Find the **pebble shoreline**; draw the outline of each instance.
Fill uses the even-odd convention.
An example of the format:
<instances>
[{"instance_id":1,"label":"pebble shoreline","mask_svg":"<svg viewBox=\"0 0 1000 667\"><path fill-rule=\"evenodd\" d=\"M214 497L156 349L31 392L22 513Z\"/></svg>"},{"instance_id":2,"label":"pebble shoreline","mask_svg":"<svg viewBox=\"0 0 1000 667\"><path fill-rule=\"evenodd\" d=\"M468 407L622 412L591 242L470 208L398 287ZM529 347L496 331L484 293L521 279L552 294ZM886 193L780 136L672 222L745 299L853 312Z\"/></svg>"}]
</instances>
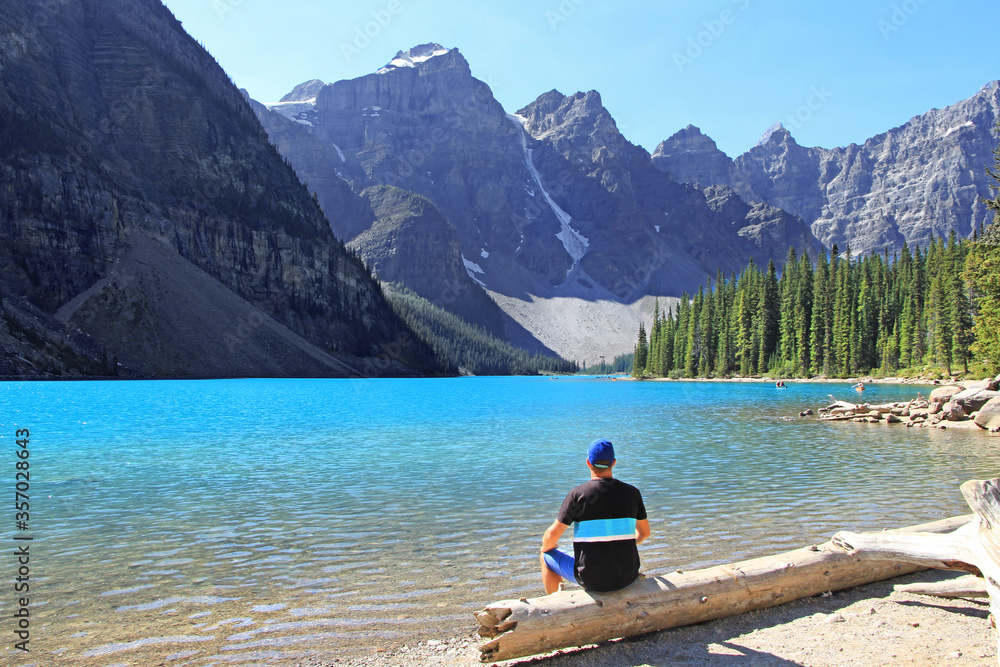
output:
<instances>
[{"instance_id":1,"label":"pebble shoreline","mask_svg":"<svg viewBox=\"0 0 1000 667\"><path fill-rule=\"evenodd\" d=\"M977 666L996 665L996 639L985 600L938 598L894 591L894 585L922 581L940 581L963 573L925 571L890 580L796 601L747 614L588 647L563 650L548 655L496 663L505 667L657 667L677 664L734 667L790 667L798 664L816 667L842 667L857 665L920 665ZM333 662L303 662L302 667L415 667L423 665L455 667L480 666L478 645L485 640L472 636L436 639L367 657Z\"/></svg>"}]
</instances>

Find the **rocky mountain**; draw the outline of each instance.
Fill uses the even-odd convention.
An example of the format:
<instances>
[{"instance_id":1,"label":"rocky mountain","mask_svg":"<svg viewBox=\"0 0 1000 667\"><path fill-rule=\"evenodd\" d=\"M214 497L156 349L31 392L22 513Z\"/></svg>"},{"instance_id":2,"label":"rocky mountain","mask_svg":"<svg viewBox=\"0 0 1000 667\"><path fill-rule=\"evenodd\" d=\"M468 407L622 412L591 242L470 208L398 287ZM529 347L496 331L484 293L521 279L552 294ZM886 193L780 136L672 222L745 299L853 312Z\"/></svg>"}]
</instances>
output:
<instances>
[{"instance_id":1,"label":"rocky mountain","mask_svg":"<svg viewBox=\"0 0 1000 667\"><path fill-rule=\"evenodd\" d=\"M275 105L254 107L270 136L329 214L335 231L369 263L383 265L393 254L385 229L403 230L408 243L430 253L444 275L432 281L397 260L393 272L405 285L451 311L471 314L472 320L530 349L550 349L577 361L631 349L641 312L656 297L674 297L694 291L721 271L739 270L750 259L783 261L790 243L808 253L820 247L804 222L773 207L722 207L712 204L703 189L679 182L655 168L648 151L627 142L595 91L567 96L552 90L513 114L501 107L486 84L475 78L460 51L429 43L397 54L384 68L360 78L328 84L313 80L300 85ZM439 219L421 205L420 219L382 224L378 210L367 213L365 192L391 185L420 198L438 211ZM472 286L453 274L455 266L463 266ZM338 215L362 207L364 215ZM437 242L419 241L424 231Z\"/></svg>"},{"instance_id":2,"label":"rocky mountain","mask_svg":"<svg viewBox=\"0 0 1000 667\"><path fill-rule=\"evenodd\" d=\"M728 186L747 201L763 202L802 217L825 246L849 244L855 254L899 250L904 241L912 245L925 245L932 236L947 236L952 229L961 237L968 237L990 218L981 198L990 196L989 178L984 170L994 162L991 150L998 142L994 130L1000 116L1000 82L991 82L972 97L942 110L934 109L863 143L833 149L801 147L782 125L770 127L758 145L732 160L696 127L688 126L660 144L652 155L657 167L681 182Z\"/></svg>"},{"instance_id":3,"label":"rocky mountain","mask_svg":"<svg viewBox=\"0 0 1000 667\"><path fill-rule=\"evenodd\" d=\"M361 262L335 238L323 212L271 144L246 100L212 59L158 0L0 0L0 283L4 320L0 325L3 375L267 376L408 374L438 370L430 352L397 318Z\"/></svg>"}]
</instances>

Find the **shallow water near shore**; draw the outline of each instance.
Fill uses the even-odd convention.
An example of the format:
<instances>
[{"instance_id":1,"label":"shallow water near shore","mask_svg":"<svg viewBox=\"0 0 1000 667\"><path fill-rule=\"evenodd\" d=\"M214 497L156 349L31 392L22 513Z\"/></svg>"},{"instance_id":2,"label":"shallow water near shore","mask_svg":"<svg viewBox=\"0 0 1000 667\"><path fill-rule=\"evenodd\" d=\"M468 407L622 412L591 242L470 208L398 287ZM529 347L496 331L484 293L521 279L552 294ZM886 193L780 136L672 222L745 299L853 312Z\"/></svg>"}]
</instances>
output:
<instances>
[{"instance_id":1,"label":"shallow water near shore","mask_svg":"<svg viewBox=\"0 0 1000 667\"><path fill-rule=\"evenodd\" d=\"M615 382L599 378L457 378L426 380L277 380L0 383L0 434L10 494L14 488L15 431L30 429L31 497L31 571L31 652L23 655L5 640L1 655L13 664L139 665L292 664L308 657L329 660L472 631L472 611L499 599L541 594L536 562L539 540L569 487L586 479L585 446L598 436L614 440L619 460L615 475L641 488L654 532L640 553L648 574L757 557L825 540L839 529L865 530L914 524L968 512L958 488L966 479L995 477L1000 467L998 441L976 433L798 419L799 411L828 404L830 395L856 401L848 385L795 383L778 390L771 383ZM924 387L874 384L862 397L869 402L908 400ZM11 637L15 596L9 585L0 600L3 635ZM8 558L2 575L13 580L16 565ZM6 539L16 532L11 511Z\"/></svg>"}]
</instances>

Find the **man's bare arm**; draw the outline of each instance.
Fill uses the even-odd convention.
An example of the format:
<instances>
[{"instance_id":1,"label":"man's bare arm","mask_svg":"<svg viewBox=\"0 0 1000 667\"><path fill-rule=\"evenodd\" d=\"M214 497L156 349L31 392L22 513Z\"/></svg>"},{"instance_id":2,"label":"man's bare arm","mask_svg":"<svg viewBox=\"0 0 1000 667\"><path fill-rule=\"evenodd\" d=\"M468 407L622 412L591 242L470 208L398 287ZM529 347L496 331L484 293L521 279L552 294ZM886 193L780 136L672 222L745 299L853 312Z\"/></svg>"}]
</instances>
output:
<instances>
[{"instance_id":1,"label":"man's bare arm","mask_svg":"<svg viewBox=\"0 0 1000 667\"><path fill-rule=\"evenodd\" d=\"M559 539L569 526L557 520L555 520L544 533L542 543L542 552L548 551L556 547Z\"/></svg>"},{"instance_id":2,"label":"man's bare arm","mask_svg":"<svg viewBox=\"0 0 1000 667\"><path fill-rule=\"evenodd\" d=\"M651 531L648 519L638 520L636 524L636 543L640 544L650 536Z\"/></svg>"}]
</instances>

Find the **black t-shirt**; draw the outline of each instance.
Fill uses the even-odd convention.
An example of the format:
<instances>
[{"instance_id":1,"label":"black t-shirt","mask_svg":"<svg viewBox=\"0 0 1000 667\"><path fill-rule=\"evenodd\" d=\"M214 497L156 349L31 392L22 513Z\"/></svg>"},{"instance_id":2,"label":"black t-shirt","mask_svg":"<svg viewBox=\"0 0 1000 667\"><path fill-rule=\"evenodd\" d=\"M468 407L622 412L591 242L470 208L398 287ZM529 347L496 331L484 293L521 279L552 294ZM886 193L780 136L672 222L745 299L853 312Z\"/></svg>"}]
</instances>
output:
<instances>
[{"instance_id":1,"label":"black t-shirt","mask_svg":"<svg viewBox=\"0 0 1000 667\"><path fill-rule=\"evenodd\" d=\"M639 572L640 562L635 539L636 522L648 518L640 493L637 488L613 478L601 478L588 481L572 489L564 500L557 517L560 522L574 527L575 573L578 583L586 589L601 592L624 588L634 581Z\"/></svg>"}]
</instances>

